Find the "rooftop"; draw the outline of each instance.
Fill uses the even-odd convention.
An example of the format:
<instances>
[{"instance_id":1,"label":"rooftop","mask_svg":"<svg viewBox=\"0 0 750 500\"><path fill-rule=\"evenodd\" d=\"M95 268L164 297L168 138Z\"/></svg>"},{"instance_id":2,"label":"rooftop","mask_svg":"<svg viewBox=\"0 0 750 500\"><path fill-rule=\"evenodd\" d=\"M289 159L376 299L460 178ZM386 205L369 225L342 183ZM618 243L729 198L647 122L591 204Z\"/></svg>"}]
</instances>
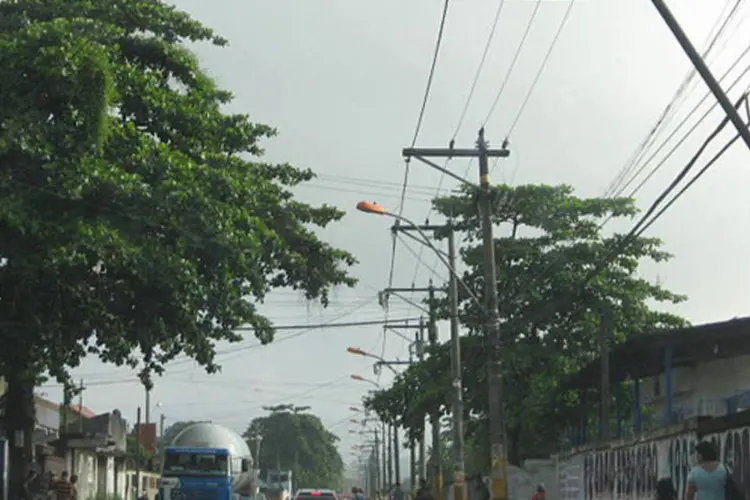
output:
<instances>
[{"instance_id":1,"label":"rooftop","mask_svg":"<svg viewBox=\"0 0 750 500\"><path fill-rule=\"evenodd\" d=\"M626 341L611 348L609 355L610 382L614 383L628 378L639 379L655 376L663 372L663 353L665 347L671 346L673 350L673 367L686 367L713 360L731 358L750 354L750 316L724 321L693 326L677 329L656 331L635 335ZM585 389L599 386L601 382L601 359L597 358L567 380L563 387L570 389Z\"/></svg>"}]
</instances>

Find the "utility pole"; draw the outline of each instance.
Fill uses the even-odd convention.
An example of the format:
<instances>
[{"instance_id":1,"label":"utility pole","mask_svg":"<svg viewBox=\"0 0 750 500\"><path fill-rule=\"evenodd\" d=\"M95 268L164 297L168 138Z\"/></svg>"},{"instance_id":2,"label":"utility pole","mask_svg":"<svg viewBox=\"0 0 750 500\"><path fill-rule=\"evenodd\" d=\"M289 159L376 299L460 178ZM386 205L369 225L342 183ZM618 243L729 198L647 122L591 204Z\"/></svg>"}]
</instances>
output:
<instances>
[{"instance_id":1,"label":"utility pole","mask_svg":"<svg viewBox=\"0 0 750 500\"><path fill-rule=\"evenodd\" d=\"M84 428L83 411L83 399L84 385L84 381L85 380L81 379L79 385L79 401L78 416L77 414L78 422L79 432L83 433Z\"/></svg>"},{"instance_id":2,"label":"utility pole","mask_svg":"<svg viewBox=\"0 0 750 500\"><path fill-rule=\"evenodd\" d=\"M419 451L418 466L420 479L426 479L426 439L424 425L423 421L422 432L422 438L419 444ZM415 342L417 359L421 362L424 361L424 331L426 326L422 317L420 317L419 327L415 335ZM388 288L384 290L385 293L400 292L428 292L435 289L427 286L423 288ZM393 361L380 361L376 364L384 365L397 364L411 364L413 361L410 356L410 360L405 362ZM414 326L398 324L399 325L386 325L386 328L397 329L410 329Z\"/></svg>"},{"instance_id":3,"label":"utility pole","mask_svg":"<svg viewBox=\"0 0 750 500\"><path fill-rule=\"evenodd\" d=\"M416 494L417 483L416 474L416 442L410 435L409 440L409 459L410 469L409 473L410 481L411 498L414 499ZM410 348L409 359L410 364L413 363L414 353ZM417 332L415 340L415 345L418 346L419 338Z\"/></svg>"},{"instance_id":4,"label":"utility pole","mask_svg":"<svg viewBox=\"0 0 750 500\"><path fill-rule=\"evenodd\" d=\"M434 482L433 488L435 499L445 499L443 491L443 475L441 459L442 457L441 445L440 414L436 408L430 416L432 432L432 445L431 454ZM428 326L428 338L431 346L435 347L438 343L438 336L436 320L435 301L435 291L431 281L428 292L429 309Z\"/></svg>"},{"instance_id":5,"label":"utility pole","mask_svg":"<svg viewBox=\"0 0 750 500\"><path fill-rule=\"evenodd\" d=\"M394 459L394 469L395 483L401 484L400 473L400 460L399 437L399 430L398 426L394 422L393 429L393 437Z\"/></svg>"},{"instance_id":6,"label":"utility pole","mask_svg":"<svg viewBox=\"0 0 750 500\"><path fill-rule=\"evenodd\" d=\"M135 493L136 497L140 495L141 489L141 419L141 409L140 405L137 409L136 422L136 450L135 463L136 467L135 488L136 488Z\"/></svg>"},{"instance_id":7,"label":"utility pole","mask_svg":"<svg viewBox=\"0 0 750 500\"><path fill-rule=\"evenodd\" d=\"M600 324L598 340L600 351L601 374L600 391L600 438L603 442L609 440L610 408L610 388L609 339L611 332L610 312L607 305L600 307Z\"/></svg>"},{"instance_id":8,"label":"utility pole","mask_svg":"<svg viewBox=\"0 0 750 500\"><path fill-rule=\"evenodd\" d=\"M421 431L422 438L419 444L419 454L418 458L419 466L419 479L426 479L426 452L425 419L423 418ZM424 332L425 326L423 318L420 316L418 336L418 346L417 355L420 363L424 361Z\"/></svg>"},{"instance_id":9,"label":"utility pole","mask_svg":"<svg viewBox=\"0 0 750 500\"><path fill-rule=\"evenodd\" d=\"M165 417L164 413L161 413L160 418L159 435L163 440L164 434L165 421Z\"/></svg>"},{"instance_id":10,"label":"utility pole","mask_svg":"<svg viewBox=\"0 0 750 500\"><path fill-rule=\"evenodd\" d=\"M505 143L501 149L488 149L486 141L484 128L480 128L475 149L447 148L404 148L401 153L407 158L413 157L430 166L463 183L477 188L477 186L427 158L442 158L461 157L478 159L480 183L477 190L481 220L484 255L485 312L484 323L485 336L489 342L488 385L488 395L490 427L492 494L492 500L508 500L507 475L507 455L504 418L502 378L503 358L503 339L499 323L499 300L497 291L496 276L495 245L493 233L491 199L493 195L489 180L488 158L493 157L499 158L508 157L510 153Z\"/></svg>"},{"instance_id":11,"label":"utility pole","mask_svg":"<svg viewBox=\"0 0 750 500\"><path fill-rule=\"evenodd\" d=\"M677 40L695 68L711 91L714 95L729 119L736 129L748 148L750 149L750 132L732 103L708 67L705 62L663 0L652 0L653 4L670 30Z\"/></svg>"},{"instance_id":12,"label":"utility pole","mask_svg":"<svg viewBox=\"0 0 750 500\"><path fill-rule=\"evenodd\" d=\"M381 475L379 455L380 451L379 442L379 434L376 428L374 432L374 446L372 454L374 462L374 476L375 478L373 490L370 496L374 496L381 488Z\"/></svg>"},{"instance_id":13,"label":"utility pole","mask_svg":"<svg viewBox=\"0 0 750 500\"><path fill-rule=\"evenodd\" d=\"M462 370L462 364L458 315L458 277L456 273L456 261L455 232L451 225L448 232L448 259L451 268L450 272L449 291L450 315L451 353L453 396L453 452L454 474L454 500L467 500L465 479L463 415Z\"/></svg>"},{"instance_id":14,"label":"utility pole","mask_svg":"<svg viewBox=\"0 0 750 500\"><path fill-rule=\"evenodd\" d=\"M389 423L387 427L388 434L387 441L388 445L387 466L387 473L388 483L385 489L389 490L393 485L393 478L392 457L393 459L392 446L393 443L392 438L392 425Z\"/></svg>"},{"instance_id":15,"label":"utility pole","mask_svg":"<svg viewBox=\"0 0 750 500\"><path fill-rule=\"evenodd\" d=\"M150 399L150 389L147 387L145 387L145 423L147 427L150 423L150 410L151 406Z\"/></svg>"},{"instance_id":16,"label":"utility pole","mask_svg":"<svg viewBox=\"0 0 750 500\"><path fill-rule=\"evenodd\" d=\"M454 469L454 494L455 500L466 500L467 496L465 481L463 414L462 367L458 313L458 277L455 272L456 264L455 231L451 224L441 225L429 225L411 226L403 224L397 224L392 227L392 231L400 231L405 232L416 231L424 237L424 233L431 231L437 236L447 234L448 244L448 264L450 276L448 291L450 306L451 350L451 365L453 397L452 406L453 417L452 422L452 449Z\"/></svg>"},{"instance_id":17,"label":"utility pole","mask_svg":"<svg viewBox=\"0 0 750 500\"><path fill-rule=\"evenodd\" d=\"M382 472L381 477L382 487L382 491L386 491L387 487L386 485L389 477L388 476L387 454L386 452L387 442L386 425L384 421L381 421L382 448L382 458L381 462Z\"/></svg>"}]
</instances>

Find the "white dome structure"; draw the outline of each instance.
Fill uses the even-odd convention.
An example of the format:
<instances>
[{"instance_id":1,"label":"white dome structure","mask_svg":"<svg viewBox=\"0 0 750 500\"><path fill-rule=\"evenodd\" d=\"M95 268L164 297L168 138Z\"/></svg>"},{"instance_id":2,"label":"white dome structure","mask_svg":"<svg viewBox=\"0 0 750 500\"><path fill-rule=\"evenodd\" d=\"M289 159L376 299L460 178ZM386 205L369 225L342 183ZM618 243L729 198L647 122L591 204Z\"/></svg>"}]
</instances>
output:
<instances>
[{"instance_id":1,"label":"white dome structure","mask_svg":"<svg viewBox=\"0 0 750 500\"><path fill-rule=\"evenodd\" d=\"M248 445L244 439L236 432L226 427L217 424L209 423L196 423L186 428L177 435L171 444L172 447L200 447L223 448L228 449L230 453L233 457L241 457L249 459L252 464L252 456Z\"/></svg>"}]
</instances>

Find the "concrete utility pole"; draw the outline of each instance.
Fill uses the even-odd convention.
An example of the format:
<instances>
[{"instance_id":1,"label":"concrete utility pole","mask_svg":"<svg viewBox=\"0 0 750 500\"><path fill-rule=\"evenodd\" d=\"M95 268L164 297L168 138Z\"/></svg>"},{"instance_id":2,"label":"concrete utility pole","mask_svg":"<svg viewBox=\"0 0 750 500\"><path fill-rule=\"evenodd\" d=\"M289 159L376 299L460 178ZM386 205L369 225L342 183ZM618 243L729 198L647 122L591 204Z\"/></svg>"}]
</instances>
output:
<instances>
[{"instance_id":1,"label":"concrete utility pole","mask_svg":"<svg viewBox=\"0 0 750 500\"><path fill-rule=\"evenodd\" d=\"M452 449L454 468L454 500L465 500L467 496L465 481L463 415L462 368L458 314L458 277L456 273L456 261L455 232L453 226L449 225L426 225L411 227L407 225L396 225L391 229L395 231L417 231L422 234L427 231L433 231L437 234L448 233L448 260L450 276L448 291L450 306L451 355L451 365L453 397L453 408ZM432 292L434 297L434 288L428 288L427 292Z\"/></svg>"},{"instance_id":2,"label":"concrete utility pole","mask_svg":"<svg viewBox=\"0 0 750 500\"><path fill-rule=\"evenodd\" d=\"M400 474L400 460L399 437L399 428L395 423L393 426L393 433L394 465L394 471L395 483L401 483Z\"/></svg>"},{"instance_id":3,"label":"concrete utility pole","mask_svg":"<svg viewBox=\"0 0 750 500\"><path fill-rule=\"evenodd\" d=\"M392 436L392 426L389 422L387 425L387 430L388 434L387 439L388 446L387 467L387 476L388 480L387 491L393 486L393 461L392 463L393 456L392 443L393 445Z\"/></svg>"},{"instance_id":4,"label":"concrete utility pole","mask_svg":"<svg viewBox=\"0 0 750 500\"><path fill-rule=\"evenodd\" d=\"M418 362L424 361L424 331L426 326L421 316L414 343ZM420 479L426 479L426 438L423 423L422 432L422 439L419 444L419 456L418 460L419 476ZM429 292L430 288L426 287L424 288L389 288L384 290L385 293L425 292ZM395 329L413 329L414 327L410 325L398 324L393 325L386 325L386 328ZM375 364L387 365L394 364L406 364L412 362L384 361Z\"/></svg>"},{"instance_id":5,"label":"concrete utility pole","mask_svg":"<svg viewBox=\"0 0 750 500\"><path fill-rule=\"evenodd\" d=\"M136 446L135 467L136 465L135 486L135 493L136 497L140 496L141 490L141 442L141 408L140 405L137 409L136 422L136 432L135 434Z\"/></svg>"},{"instance_id":6,"label":"concrete utility pole","mask_svg":"<svg viewBox=\"0 0 750 500\"><path fill-rule=\"evenodd\" d=\"M150 423L150 410L151 406L150 399L150 389L146 387L145 390L145 423L147 427Z\"/></svg>"},{"instance_id":7,"label":"concrete utility pole","mask_svg":"<svg viewBox=\"0 0 750 500\"><path fill-rule=\"evenodd\" d=\"M389 480L388 466L387 455L387 439L386 426L385 422L381 422L382 448L382 461L381 459L382 472L381 477L382 481L382 490L384 493L387 489L387 483Z\"/></svg>"},{"instance_id":8,"label":"concrete utility pole","mask_svg":"<svg viewBox=\"0 0 750 500\"><path fill-rule=\"evenodd\" d=\"M485 334L489 342L488 385L489 416L490 424L492 495L493 500L508 500L507 475L507 455L504 420L502 383L503 341L499 323L499 303L496 280L495 244L493 233L491 200L493 193L489 181L488 157L508 157L510 153L504 146L500 149L488 149L483 128L479 130L475 149L437 148L406 148L402 150L402 156L415 158L424 163L469 186L478 187L427 158L445 158L458 157L478 159L480 183L477 190L481 223L484 254L485 310Z\"/></svg>"},{"instance_id":9,"label":"concrete utility pole","mask_svg":"<svg viewBox=\"0 0 750 500\"><path fill-rule=\"evenodd\" d=\"M372 494L373 495L381 489L381 474L379 454L380 450L379 441L380 440L378 431L376 429L374 432L374 447L372 452L374 463L374 480L375 478Z\"/></svg>"},{"instance_id":10,"label":"concrete utility pole","mask_svg":"<svg viewBox=\"0 0 750 500\"><path fill-rule=\"evenodd\" d=\"M456 273L456 263L455 232L451 226L448 233L448 257L451 268L450 273L449 292L450 314L451 353L453 396L453 452L454 474L454 500L467 500L465 477L463 415L462 364L458 315L458 277Z\"/></svg>"},{"instance_id":11,"label":"concrete utility pole","mask_svg":"<svg viewBox=\"0 0 750 500\"><path fill-rule=\"evenodd\" d=\"M442 453L440 423L440 413L436 408L430 416L430 420L432 429L432 447L431 454L434 477L434 498L439 499L445 498L443 489ZM435 307L435 290L430 282L428 295L429 305L428 332L428 339L431 346L435 347L438 343L437 321Z\"/></svg>"},{"instance_id":12,"label":"concrete utility pole","mask_svg":"<svg viewBox=\"0 0 750 500\"><path fill-rule=\"evenodd\" d=\"M410 487L412 498L415 498L418 481L416 476L416 441L410 436L409 443L409 461L410 469L409 473L410 481ZM410 365L414 360L414 350L410 348L409 359ZM419 341L418 332L415 339L415 346Z\"/></svg>"},{"instance_id":13,"label":"concrete utility pole","mask_svg":"<svg viewBox=\"0 0 750 500\"><path fill-rule=\"evenodd\" d=\"M610 367L609 358L611 329L612 327L611 312L608 306L604 305L600 310L600 316L601 320L598 338L600 353L601 372L600 391L600 440L605 441L609 440L610 428Z\"/></svg>"},{"instance_id":14,"label":"concrete utility pole","mask_svg":"<svg viewBox=\"0 0 750 500\"><path fill-rule=\"evenodd\" d=\"M732 103L708 67L705 62L663 0L652 0L653 4L672 33L675 37L701 77L714 95L729 119L748 148L750 149L750 132Z\"/></svg>"},{"instance_id":15,"label":"concrete utility pole","mask_svg":"<svg viewBox=\"0 0 750 500\"><path fill-rule=\"evenodd\" d=\"M423 418L421 430L422 439L420 439L418 456L419 478L426 480L426 437L424 420ZM419 362L424 362L424 335L425 325L422 317L420 317L417 341L418 346L417 355Z\"/></svg>"}]
</instances>

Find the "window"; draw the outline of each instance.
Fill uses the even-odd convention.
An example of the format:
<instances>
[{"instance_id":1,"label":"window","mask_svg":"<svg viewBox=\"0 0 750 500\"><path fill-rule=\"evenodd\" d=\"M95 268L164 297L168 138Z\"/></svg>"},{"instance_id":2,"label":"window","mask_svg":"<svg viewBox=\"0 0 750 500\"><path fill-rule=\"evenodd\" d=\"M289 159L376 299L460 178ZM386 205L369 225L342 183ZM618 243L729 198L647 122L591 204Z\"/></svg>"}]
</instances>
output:
<instances>
[{"instance_id":1,"label":"window","mask_svg":"<svg viewBox=\"0 0 750 500\"><path fill-rule=\"evenodd\" d=\"M163 476L229 476L229 457L226 455L204 454L198 453L185 453L174 451L166 454L163 469Z\"/></svg>"}]
</instances>

